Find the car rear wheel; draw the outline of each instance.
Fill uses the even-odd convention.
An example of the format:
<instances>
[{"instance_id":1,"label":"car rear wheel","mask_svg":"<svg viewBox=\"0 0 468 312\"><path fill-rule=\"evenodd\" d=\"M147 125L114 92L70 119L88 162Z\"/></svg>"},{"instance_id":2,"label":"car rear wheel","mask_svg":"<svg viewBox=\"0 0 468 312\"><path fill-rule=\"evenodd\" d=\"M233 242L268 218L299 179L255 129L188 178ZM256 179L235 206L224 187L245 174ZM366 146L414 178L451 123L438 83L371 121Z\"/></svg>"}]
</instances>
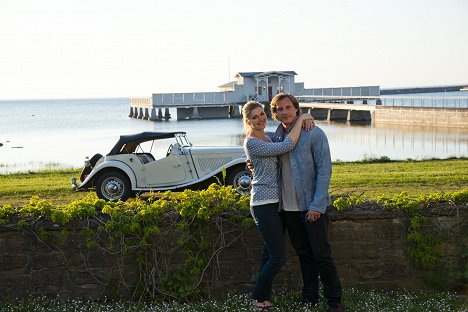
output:
<instances>
[{"instance_id":1,"label":"car rear wheel","mask_svg":"<svg viewBox=\"0 0 468 312\"><path fill-rule=\"evenodd\" d=\"M251 187L252 175L250 171L244 166L238 166L232 170L228 178L228 184L233 186L239 193L247 195L250 194Z\"/></svg>"},{"instance_id":2,"label":"car rear wheel","mask_svg":"<svg viewBox=\"0 0 468 312\"><path fill-rule=\"evenodd\" d=\"M110 201L116 201L120 200L124 201L130 197L131 192L130 181L125 175L118 172L108 172L101 175L98 179L96 185L96 192L98 197L105 200Z\"/></svg>"}]
</instances>

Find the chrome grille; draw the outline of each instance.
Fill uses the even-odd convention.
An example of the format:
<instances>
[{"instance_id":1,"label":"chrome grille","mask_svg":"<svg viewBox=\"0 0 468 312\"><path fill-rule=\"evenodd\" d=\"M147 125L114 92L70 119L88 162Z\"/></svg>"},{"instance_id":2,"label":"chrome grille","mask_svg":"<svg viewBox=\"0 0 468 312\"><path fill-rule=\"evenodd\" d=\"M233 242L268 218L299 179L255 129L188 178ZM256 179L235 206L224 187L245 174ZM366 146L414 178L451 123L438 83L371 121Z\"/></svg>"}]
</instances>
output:
<instances>
[{"instance_id":1,"label":"chrome grille","mask_svg":"<svg viewBox=\"0 0 468 312\"><path fill-rule=\"evenodd\" d=\"M227 163L231 161L231 157L223 157L221 158L202 158L198 160L202 173L206 174L222 167Z\"/></svg>"}]
</instances>

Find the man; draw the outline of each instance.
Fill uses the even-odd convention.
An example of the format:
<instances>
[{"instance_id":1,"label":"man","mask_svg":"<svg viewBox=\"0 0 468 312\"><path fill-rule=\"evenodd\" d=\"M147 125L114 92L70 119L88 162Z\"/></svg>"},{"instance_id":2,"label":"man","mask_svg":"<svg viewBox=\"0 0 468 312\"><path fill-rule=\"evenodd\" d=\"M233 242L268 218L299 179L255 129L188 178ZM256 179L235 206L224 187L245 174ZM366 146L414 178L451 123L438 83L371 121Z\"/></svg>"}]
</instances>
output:
<instances>
[{"instance_id":1,"label":"man","mask_svg":"<svg viewBox=\"0 0 468 312\"><path fill-rule=\"evenodd\" d=\"M329 221L327 213L327 208L331 203L328 191L332 169L329 147L327 137L319 127L315 126L311 131L303 131L294 149L290 152L280 156L281 170L281 188L280 209L284 215L289 236L292 244L299 258L303 280L302 305L311 306L318 306L319 275L324 289L324 295L327 300L329 311L338 312L344 311L341 303L342 289L328 240L328 231ZM281 122L275 133L275 140L283 140L294 123L300 113L299 103L293 96L285 93L280 93L273 98L271 104L272 117Z\"/></svg>"}]
</instances>

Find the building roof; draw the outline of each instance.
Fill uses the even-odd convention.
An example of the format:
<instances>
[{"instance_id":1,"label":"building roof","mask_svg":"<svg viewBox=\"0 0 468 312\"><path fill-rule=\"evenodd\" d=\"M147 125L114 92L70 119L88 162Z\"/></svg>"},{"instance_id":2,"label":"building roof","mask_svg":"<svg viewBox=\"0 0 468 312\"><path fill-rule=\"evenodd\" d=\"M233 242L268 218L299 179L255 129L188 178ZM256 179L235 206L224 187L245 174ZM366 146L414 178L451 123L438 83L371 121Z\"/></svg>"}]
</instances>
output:
<instances>
[{"instance_id":1,"label":"building roof","mask_svg":"<svg viewBox=\"0 0 468 312\"><path fill-rule=\"evenodd\" d=\"M218 86L218 88L234 87L235 84L237 84L237 81L232 81L227 83L226 83L222 85Z\"/></svg>"},{"instance_id":2,"label":"building roof","mask_svg":"<svg viewBox=\"0 0 468 312\"><path fill-rule=\"evenodd\" d=\"M293 71L270 71L266 72L239 72L234 76L237 77L252 77L256 78L257 77L276 76L281 75L288 76L292 76L297 75L297 73Z\"/></svg>"}]
</instances>

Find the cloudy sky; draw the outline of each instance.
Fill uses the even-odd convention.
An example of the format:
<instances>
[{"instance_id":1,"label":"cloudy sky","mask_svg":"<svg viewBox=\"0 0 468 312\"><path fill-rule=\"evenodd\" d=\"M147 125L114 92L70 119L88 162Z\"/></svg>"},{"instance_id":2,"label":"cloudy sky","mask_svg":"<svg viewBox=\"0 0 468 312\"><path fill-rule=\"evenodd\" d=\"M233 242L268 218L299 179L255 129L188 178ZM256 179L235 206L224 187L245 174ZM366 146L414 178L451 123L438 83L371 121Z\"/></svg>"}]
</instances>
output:
<instances>
[{"instance_id":1,"label":"cloudy sky","mask_svg":"<svg viewBox=\"0 0 468 312\"><path fill-rule=\"evenodd\" d=\"M462 84L468 84L468 0L462 0L326 0L238 0L234 1L216 0L132 0L0 0L0 99L33 99L149 96L153 93L174 92L216 91L218 86L232 80L236 72L249 71L291 70L297 71L296 81L303 81L306 88L378 85L382 88Z\"/></svg>"}]
</instances>

